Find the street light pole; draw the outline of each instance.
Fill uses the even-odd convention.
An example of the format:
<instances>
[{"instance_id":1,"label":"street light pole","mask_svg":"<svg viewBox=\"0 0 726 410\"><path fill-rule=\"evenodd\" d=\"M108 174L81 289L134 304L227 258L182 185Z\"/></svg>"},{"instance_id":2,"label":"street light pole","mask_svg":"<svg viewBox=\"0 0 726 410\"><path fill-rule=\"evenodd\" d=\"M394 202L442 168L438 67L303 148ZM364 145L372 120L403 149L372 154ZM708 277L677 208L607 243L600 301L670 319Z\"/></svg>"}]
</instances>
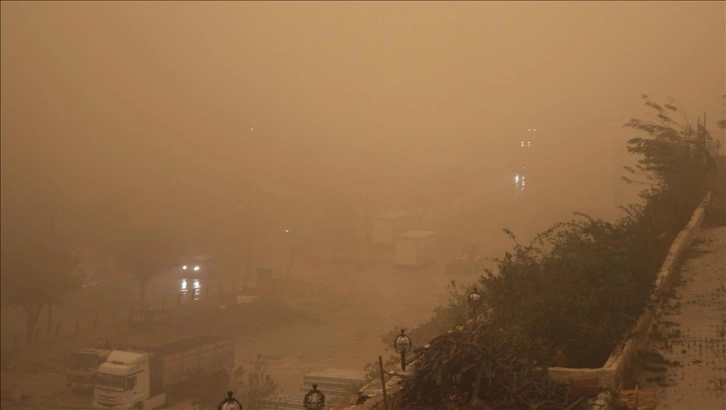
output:
<instances>
[{"instance_id":1,"label":"street light pole","mask_svg":"<svg viewBox=\"0 0 726 410\"><path fill-rule=\"evenodd\" d=\"M478 314L482 304L482 297L475 287L467 296L467 301L470 309L470 313L473 318Z\"/></svg>"},{"instance_id":2,"label":"street light pole","mask_svg":"<svg viewBox=\"0 0 726 410\"><path fill-rule=\"evenodd\" d=\"M305 410L325 410L325 395L321 391L317 389L318 384L312 384L312 389L304 396L303 405Z\"/></svg>"},{"instance_id":3,"label":"street light pole","mask_svg":"<svg viewBox=\"0 0 726 410\"><path fill-rule=\"evenodd\" d=\"M405 334L405 330L403 328L394 341L394 349L400 354L401 358L401 370L405 372L406 365L406 361L405 357L407 352L411 350L412 344L411 339Z\"/></svg>"},{"instance_id":4,"label":"street light pole","mask_svg":"<svg viewBox=\"0 0 726 410\"><path fill-rule=\"evenodd\" d=\"M233 397L233 391L228 391L227 393L228 397L220 402L216 409L221 410L243 410L243 406L237 399Z\"/></svg>"}]
</instances>

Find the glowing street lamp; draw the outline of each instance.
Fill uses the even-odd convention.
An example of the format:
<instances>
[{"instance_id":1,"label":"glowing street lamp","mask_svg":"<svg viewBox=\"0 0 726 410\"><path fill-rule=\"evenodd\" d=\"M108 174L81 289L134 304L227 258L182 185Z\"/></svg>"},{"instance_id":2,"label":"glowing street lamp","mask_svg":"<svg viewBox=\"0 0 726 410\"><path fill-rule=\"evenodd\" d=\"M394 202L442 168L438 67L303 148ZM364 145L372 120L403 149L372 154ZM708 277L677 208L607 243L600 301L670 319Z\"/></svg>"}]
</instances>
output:
<instances>
[{"instance_id":1,"label":"glowing street lamp","mask_svg":"<svg viewBox=\"0 0 726 410\"><path fill-rule=\"evenodd\" d=\"M325 410L325 395L321 391L317 389L318 384L312 384L312 389L304 396L303 405L305 410Z\"/></svg>"},{"instance_id":2,"label":"glowing street lamp","mask_svg":"<svg viewBox=\"0 0 726 410\"><path fill-rule=\"evenodd\" d=\"M401 356L401 369L405 372L406 363L405 356L407 352L411 350L412 344L411 339L405 334L403 328L400 333L394 341L394 348Z\"/></svg>"},{"instance_id":3,"label":"glowing street lamp","mask_svg":"<svg viewBox=\"0 0 726 410\"><path fill-rule=\"evenodd\" d=\"M475 289L467 295L467 302L469 306L471 315L474 316L478 314L482 304L482 297L475 287Z\"/></svg>"}]
</instances>

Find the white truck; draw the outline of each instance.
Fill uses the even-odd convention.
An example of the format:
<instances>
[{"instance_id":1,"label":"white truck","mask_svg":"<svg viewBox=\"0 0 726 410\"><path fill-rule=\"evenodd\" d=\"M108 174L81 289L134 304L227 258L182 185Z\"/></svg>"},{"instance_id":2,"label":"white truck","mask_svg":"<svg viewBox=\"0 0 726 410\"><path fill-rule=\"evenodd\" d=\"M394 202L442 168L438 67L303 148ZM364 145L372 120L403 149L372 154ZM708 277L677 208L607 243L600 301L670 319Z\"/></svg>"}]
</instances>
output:
<instances>
[{"instance_id":1,"label":"white truck","mask_svg":"<svg viewBox=\"0 0 726 410\"><path fill-rule=\"evenodd\" d=\"M141 350L133 351L112 350L104 363L99 366L98 375L94 389L93 408L146 410L171 405L176 399L205 388L224 391L228 372L234 364L233 351L233 342L231 338L212 336L199 336Z\"/></svg>"}]
</instances>

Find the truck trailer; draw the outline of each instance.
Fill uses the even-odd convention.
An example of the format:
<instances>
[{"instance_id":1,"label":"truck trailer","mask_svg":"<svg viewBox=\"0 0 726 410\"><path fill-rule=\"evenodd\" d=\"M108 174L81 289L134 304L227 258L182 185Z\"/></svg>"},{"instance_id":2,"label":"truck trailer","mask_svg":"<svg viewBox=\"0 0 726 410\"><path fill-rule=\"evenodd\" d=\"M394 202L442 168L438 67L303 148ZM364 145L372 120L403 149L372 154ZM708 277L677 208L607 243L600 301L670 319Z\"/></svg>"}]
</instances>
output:
<instances>
[{"instance_id":1,"label":"truck trailer","mask_svg":"<svg viewBox=\"0 0 726 410\"><path fill-rule=\"evenodd\" d=\"M193 393L201 387L224 389L224 386L203 386L209 382L223 383L228 372L234 364L232 339L227 337L207 336L198 336L140 350L113 350L104 363L100 365L94 391L93 404L94 408L147 410L170 405L177 399Z\"/></svg>"},{"instance_id":2,"label":"truck trailer","mask_svg":"<svg viewBox=\"0 0 726 410\"><path fill-rule=\"evenodd\" d=\"M92 393L97 376L99 366L108 359L107 358L113 349L99 346L94 348L84 348L74 352L69 355L66 360L66 372L67 384L69 388L75 391L82 391L88 393Z\"/></svg>"}]
</instances>

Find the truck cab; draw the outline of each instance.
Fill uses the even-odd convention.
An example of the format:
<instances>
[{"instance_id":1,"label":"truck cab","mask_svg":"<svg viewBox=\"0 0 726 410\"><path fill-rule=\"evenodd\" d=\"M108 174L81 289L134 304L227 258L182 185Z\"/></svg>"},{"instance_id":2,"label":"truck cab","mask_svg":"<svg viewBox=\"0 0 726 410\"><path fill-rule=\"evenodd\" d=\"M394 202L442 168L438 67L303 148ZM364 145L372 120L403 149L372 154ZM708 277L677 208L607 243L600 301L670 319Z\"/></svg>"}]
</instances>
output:
<instances>
[{"instance_id":1,"label":"truck cab","mask_svg":"<svg viewBox=\"0 0 726 410\"><path fill-rule=\"evenodd\" d=\"M111 351L110 349L100 348L84 348L70 354L66 360L66 377L68 386L71 390L92 392L97 376L99 366L106 360Z\"/></svg>"},{"instance_id":2,"label":"truck cab","mask_svg":"<svg viewBox=\"0 0 726 410\"><path fill-rule=\"evenodd\" d=\"M110 354L105 362L99 368L98 375L94 389L93 406L97 408L132 409L155 408L159 406L149 402L150 392L149 356L145 353L128 351L114 350ZM163 404L163 396L160 403Z\"/></svg>"},{"instance_id":3,"label":"truck cab","mask_svg":"<svg viewBox=\"0 0 726 410\"><path fill-rule=\"evenodd\" d=\"M204 384L226 385L228 372L234 363L234 347L232 338L202 335L146 348L144 351L131 350L127 351L114 350L100 367L94 390L93 407L98 408L148 410L171 404L177 398L198 394L204 390Z\"/></svg>"}]
</instances>

